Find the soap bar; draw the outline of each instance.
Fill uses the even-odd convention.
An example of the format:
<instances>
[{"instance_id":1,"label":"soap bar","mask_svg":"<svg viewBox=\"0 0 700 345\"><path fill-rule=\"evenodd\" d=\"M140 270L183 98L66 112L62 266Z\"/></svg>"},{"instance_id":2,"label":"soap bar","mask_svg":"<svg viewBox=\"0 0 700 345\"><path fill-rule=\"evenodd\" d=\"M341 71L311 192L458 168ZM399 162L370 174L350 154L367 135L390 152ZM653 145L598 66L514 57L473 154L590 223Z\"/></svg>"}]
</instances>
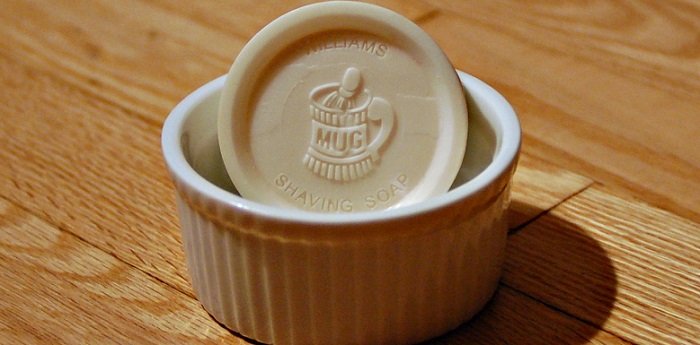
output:
<instances>
[{"instance_id":1,"label":"soap bar","mask_svg":"<svg viewBox=\"0 0 700 345\"><path fill-rule=\"evenodd\" d=\"M454 69L443 52L427 33L410 20L390 10L371 4L339 1L313 4L289 12L267 25L248 42L235 60L226 78L219 105L218 130L220 150L227 172L239 193L244 197L261 203L316 212L357 212L379 210L409 205L446 192L451 185L462 163L467 137L467 110L464 93Z\"/></svg>"}]
</instances>

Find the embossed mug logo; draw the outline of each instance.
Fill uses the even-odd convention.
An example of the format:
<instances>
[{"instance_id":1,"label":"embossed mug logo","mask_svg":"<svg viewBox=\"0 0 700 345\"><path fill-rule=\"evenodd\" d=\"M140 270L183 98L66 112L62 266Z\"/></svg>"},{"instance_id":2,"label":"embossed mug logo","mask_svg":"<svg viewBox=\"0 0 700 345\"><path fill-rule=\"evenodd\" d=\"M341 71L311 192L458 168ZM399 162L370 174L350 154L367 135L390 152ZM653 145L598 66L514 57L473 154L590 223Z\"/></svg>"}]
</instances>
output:
<instances>
[{"instance_id":1,"label":"embossed mug logo","mask_svg":"<svg viewBox=\"0 0 700 345\"><path fill-rule=\"evenodd\" d=\"M309 96L310 100L311 122L312 127L310 144L304 159L306 166L317 175L336 181L353 181L363 178L374 169L375 163L380 158L378 150L386 141L393 127L394 113L392 106L383 98L371 96L369 90L360 88L362 81L361 73L357 68L351 67L346 70L341 82L321 85L312 90ZM377 122L381 125L377 133L370 133L370 121Z\"/></svg>"}]
</instances>

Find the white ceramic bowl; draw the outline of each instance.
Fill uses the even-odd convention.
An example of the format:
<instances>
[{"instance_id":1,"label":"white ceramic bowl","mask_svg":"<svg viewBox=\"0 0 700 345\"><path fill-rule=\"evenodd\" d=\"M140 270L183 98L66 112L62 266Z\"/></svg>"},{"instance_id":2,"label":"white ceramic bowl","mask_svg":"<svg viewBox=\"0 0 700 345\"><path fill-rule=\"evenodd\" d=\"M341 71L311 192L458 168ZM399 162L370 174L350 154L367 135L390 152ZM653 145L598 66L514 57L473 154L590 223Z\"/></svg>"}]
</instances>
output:
<instances>
[{"instance_id":1,"label":"white ceramic bowl","mask_svg":"<svg viewBox=\"0 0 700 345\"><path fill-rule=\"evenodd\" d=\"M212 81L185 98L172 112L164 124L162 142L166 163L177 190L177 200L187 264L195 292L205 309L220 322L237 333L264 343L316 344L365 343L415 343L443 334L473 317L492 296L501 274L507 235L505 212L509 203L509 187L520 149L521 135L518 119L509 103L492 88L472 76L459 72L469 106L469 140L462 168L451 190L447 193L423 202L390 210L359 213L324 214L277 208L246 200L237 194L224 169L217 141L217 108L224 77Z\"/></svg>"}]
</instances>

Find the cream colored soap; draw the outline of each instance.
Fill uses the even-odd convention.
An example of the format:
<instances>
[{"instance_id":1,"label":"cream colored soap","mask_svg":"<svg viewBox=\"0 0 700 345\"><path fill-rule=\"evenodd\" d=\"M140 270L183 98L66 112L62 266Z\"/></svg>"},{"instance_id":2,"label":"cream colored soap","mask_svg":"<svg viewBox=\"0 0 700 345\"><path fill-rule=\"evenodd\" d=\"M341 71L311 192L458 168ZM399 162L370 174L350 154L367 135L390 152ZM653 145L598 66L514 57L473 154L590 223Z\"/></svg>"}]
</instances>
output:
<instances>
[{"instance_id":1,"label":"cream colored soap","mask_svg":"<svg viewBox=\"0 0 700 345\"><path fill-rule=\"evenodd\" d=\"M226 169L234 185L243 197L262 203L296 208L316 212L357 212L385 209L415 203L448 191L462 162L467 138L467 111L464 94L454 69L437 44L413 22L389 10L373 5L354 2L326 2L299 8L273 21L250 40L233 63L222 91L218 121L219 143Z\"/></svg>"}]
</instances>

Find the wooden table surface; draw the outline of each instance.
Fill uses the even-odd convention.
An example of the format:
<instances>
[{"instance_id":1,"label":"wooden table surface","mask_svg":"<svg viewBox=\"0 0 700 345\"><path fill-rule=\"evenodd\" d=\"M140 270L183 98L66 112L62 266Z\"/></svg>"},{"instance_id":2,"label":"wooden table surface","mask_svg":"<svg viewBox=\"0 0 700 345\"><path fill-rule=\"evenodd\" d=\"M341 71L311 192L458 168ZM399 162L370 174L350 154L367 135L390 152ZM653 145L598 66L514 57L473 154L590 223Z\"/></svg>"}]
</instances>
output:
<instances>
[{"instance_id":1,"label":"wooden table surface","mask_svg":"<svg viewBox=\"0 0 700 345\"><path fill-rule=\"evenodd\" d=\"M700 342L700 2L689 0L514 1L510 0L378 0L382 4L414 20L438 42L455 66L496 87L512 104L521 118L524 135L521 160L514 181L507 255L502 281L493 299L475 319L431 343L671 344ZM175 191L165 169L159 141L162 124L171 109L188 93L225 72L248 39L269 21L307 1L54 0L50 1L2 0L0 11L0 344L34 343L61 344L209 343L240 344L249 342L217 324L198 304L188 280L174 200Z\"/></svg>"}]
</instances>

